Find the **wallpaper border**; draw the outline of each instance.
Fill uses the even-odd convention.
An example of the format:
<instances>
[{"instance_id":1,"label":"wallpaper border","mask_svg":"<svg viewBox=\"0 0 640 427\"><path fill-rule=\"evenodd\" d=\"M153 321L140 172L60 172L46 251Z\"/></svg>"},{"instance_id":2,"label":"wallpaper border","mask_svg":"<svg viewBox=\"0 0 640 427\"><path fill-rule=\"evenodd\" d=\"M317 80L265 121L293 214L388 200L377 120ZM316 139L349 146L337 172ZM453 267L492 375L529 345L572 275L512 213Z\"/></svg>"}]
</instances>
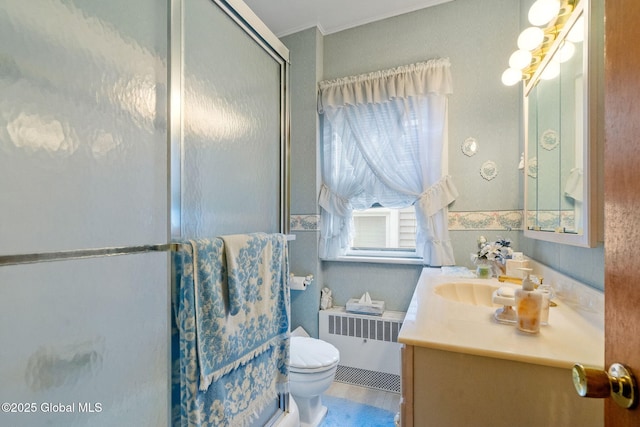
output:
<instances>
[{"instance_id":1,"label":"wallpaper border","mask_svg":"<svg viewBox=\"0 0 640 427\"><path fill-rule=\"evenodd\" d=\"M463 211L449 212L448 218L449 230L461 231L474 230L522 230L523 226L524 215L522 210L502 210L500 211ZM292 214L290 217L290 228L292 232L312 231L319 231L320 225L320 215L316 214Z\"/></svg>"}]
</instances>

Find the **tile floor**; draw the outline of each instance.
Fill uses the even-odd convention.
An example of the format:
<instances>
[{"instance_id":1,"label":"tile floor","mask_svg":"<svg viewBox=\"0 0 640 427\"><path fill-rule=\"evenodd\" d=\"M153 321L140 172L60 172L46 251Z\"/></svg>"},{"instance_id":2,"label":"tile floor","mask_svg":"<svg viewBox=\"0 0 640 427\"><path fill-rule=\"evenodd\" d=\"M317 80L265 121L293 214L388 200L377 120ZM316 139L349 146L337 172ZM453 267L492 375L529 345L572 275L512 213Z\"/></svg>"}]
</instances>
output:
<instances>
[{"instance_id":1,"label":"tile floor","mask_svg":"<svg viewBox=\"0 0 640 427\"><path fill-rule=\"evenodd\" d=\"M390 411L396 414L399 410L400 394L396 393L373 389L334 381L325 394L332 396L346 399L360 403L366 404Z\"/></svg>"}]
</instances>

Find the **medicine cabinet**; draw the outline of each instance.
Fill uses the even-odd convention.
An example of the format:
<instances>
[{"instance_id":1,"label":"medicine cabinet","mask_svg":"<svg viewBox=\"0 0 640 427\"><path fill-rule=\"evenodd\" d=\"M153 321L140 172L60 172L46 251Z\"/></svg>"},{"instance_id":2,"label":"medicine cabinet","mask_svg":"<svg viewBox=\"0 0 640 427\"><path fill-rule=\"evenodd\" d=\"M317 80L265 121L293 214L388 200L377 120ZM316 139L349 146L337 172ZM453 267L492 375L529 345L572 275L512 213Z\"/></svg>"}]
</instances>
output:
<instances>
[{"instance_id":1,"label":"medicine cabinet","mask_svg":"<svg viewBox=\"0 0 640 427\"><path fill-rule=\"evenodd\" d=\"M525 199L525 237L579 246L594 247L602 238L602 180L603 113L601 106L603 102L603 35L602 0L581 0L575 6L533 75L524 87L524 125L525 147L524 191ZM568 59L564 46L573 44L573 55Z\"/></svg>"}]
</instances>

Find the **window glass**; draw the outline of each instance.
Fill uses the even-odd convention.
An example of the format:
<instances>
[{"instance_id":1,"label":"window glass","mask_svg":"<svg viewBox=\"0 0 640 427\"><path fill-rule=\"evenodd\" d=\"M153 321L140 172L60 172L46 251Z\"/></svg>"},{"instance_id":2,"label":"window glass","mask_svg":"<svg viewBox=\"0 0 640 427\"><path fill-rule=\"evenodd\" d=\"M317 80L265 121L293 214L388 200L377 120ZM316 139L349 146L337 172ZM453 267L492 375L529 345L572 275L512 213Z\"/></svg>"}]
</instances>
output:
<instances>
[{"instance_id":1,"label":"window glass","mask_svg":"<svg viewBox=\"0 0 640 427\"><path fill-rule=\"evenodd\" d=\"M353 240L351 244L351 252L363 255L368 251L374 250L379 251L384 251L386 256L400 256L415 255L416 239L416 220L414 207L398 209L379 207L353 211L354 231Z\"/></svg>"}]
</instances>

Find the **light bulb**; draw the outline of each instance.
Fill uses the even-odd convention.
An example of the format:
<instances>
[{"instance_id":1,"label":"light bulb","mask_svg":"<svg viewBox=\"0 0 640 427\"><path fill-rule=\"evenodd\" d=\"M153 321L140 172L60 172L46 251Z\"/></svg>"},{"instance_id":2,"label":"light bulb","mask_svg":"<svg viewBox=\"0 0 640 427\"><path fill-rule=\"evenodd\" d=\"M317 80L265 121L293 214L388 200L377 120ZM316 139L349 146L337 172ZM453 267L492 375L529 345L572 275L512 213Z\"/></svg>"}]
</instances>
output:
<instances>
[{"instance_id":1,"label":"light bulb","mask_svg":"<svg viewBox=\"0 0 640 427\"><path fill-rule=\"evenodd\" d=\"M537 48L542 42L544 38L544 34L543 30L537 27L529 27L522 31L518 38L517 43L519 49L531 51Z\"/></svg>"},{"instance_id":2,"label":"light bulb","mask_svg":"<svg viewBox=\"0 0 640 427\"><path fill-rule=\"evenodd\" d=\"M517 69L523 69L531 64L532 56L531 52L524 50L518 50L513 52L509 59L509 67Z\"/></svg>"},{"instance_id":3,"label":"light bulb","mask_svg":"<svg viewBox=\"0 0 640 427\"><path fill-rule=\"evenodd\" d=\"M559 63L563 63L567 61L572 58L575 52L575 45L569 41L564 41L560 47L558 52L556 56Z\"/></svg>"},{"instance_id":4,"label":"light bulb","mask_svg":"<svg viewBox=\"0 0 640 427\"><path fill-rule=\"evenodd\" d=\"M566 39L570 41L576 43L581 43L584 39L584 16L580 16L571 29L567 35Z\"/></svg>"},{"instance_id":5,"label":"light bulb","mask_svg":"<svg viewBox=\"0 0 640 427\"><path fill-rule=\"evenodd\" d=\"M559 63L555 61L550 61L542 72L540 76L541 80L551 80L557 77L560 73L560 63Z\"/></svg>"},{"instance_id":6,"label":"light bulb","mask_svg":"<svg viewBox=\"0 0 640 427\"><path fill-rule=\"evenodd\" d=\"M558 15L560 8L560 1L556 0L537 0L531 7L528 14L529 21L532 25L539 26L545 25Z\"/></svg>"},{"instance_id":7,"label":"light bulb","mask_svg":"<svg viewBox=\"0 0 640 427\"><path fill-rule=\"evenodd\" d=\"M509 68L503 72L501 79L503 84L507 86L512 86L521 81L522 77L522 72L518 69L513 68Z\"/></svg>"}]
</instances>

